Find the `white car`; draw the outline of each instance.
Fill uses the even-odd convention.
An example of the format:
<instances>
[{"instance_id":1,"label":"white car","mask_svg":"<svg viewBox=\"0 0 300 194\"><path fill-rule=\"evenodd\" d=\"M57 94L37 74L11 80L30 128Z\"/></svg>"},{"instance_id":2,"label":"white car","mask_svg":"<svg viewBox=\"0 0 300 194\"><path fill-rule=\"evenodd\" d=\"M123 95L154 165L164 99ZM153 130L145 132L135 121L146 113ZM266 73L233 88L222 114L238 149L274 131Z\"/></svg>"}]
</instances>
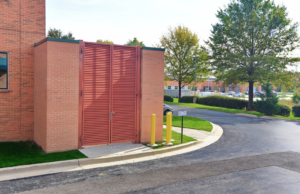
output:
<instances>
[{"instance_id":1,"label":"white car","mask_svg":"<svg viewBox=\"0 0 300 194\"><path fill-rule=\"evenodd\" d=\"M242 94L240 93L235 93L234 92L233 97L242 97Z\"/></svg>"},{"instance_id":2,"label":"white car","mask_svg":"<svg viewBox=\"0 0 300 194\"><path fill-rule=\"evenodd\" d=\"M228 95L234 95L236 93L234 91L230 91L229 90Z\"/></svg>"}]
</instances>

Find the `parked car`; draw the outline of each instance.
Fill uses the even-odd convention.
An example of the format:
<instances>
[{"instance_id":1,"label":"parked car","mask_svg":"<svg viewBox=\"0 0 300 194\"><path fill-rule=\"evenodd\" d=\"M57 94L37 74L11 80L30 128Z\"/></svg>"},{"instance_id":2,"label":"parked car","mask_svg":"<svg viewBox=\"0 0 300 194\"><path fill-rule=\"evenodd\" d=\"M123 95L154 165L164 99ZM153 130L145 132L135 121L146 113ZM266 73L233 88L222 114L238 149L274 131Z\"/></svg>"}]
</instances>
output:
<instances>
[{"instance_id":1,"label":"parked car","mask_svg":"<svg viewBox=\"0 0 300 194\"><path fill-rule=\"evenodd\" d=\"M276 98L277 96L278 95L276 91L272 91L273 94Z\"/></svg>"},{"instance_id":2,"label":"parked car","mask_svg":"<svg viewBox=\"0 0 300 194\"><path fill-rule=\"evenodd\" d=\"M172 112L173 114L173 109L169 106L165 104L164 105L164 110L162 111L164 111L163 113L165 116L168 112Z\"/></svg>"},{"instance_id":3,"label":"parked car","mask_svg":"<svg viewBox=\"0 0 300 194\"><path fill-rule=\"evenodd\" d=\"M249 92L247 91L245 91L245 95L249 95Z\"/></svg>"},{"instance_id":4,"label":"parked car","mask_svg":"<svg viewBox=\"0 0 300 194\"><path fill-rule=\"evenodd\" d=\"M230 91L229 90L228 95L232 95L236 93L234 91Z\"/></svg>"},{"instance_id":5,"label":"parked car","mask_svg":"<svg viewBox=\"0 0 300 194\"><path fill-rule=\"evenodd\" d=\"M234 97L242 97L242 93L236 92L238 93L234 93L233 96Z\"/></svg>"}]
</instances>

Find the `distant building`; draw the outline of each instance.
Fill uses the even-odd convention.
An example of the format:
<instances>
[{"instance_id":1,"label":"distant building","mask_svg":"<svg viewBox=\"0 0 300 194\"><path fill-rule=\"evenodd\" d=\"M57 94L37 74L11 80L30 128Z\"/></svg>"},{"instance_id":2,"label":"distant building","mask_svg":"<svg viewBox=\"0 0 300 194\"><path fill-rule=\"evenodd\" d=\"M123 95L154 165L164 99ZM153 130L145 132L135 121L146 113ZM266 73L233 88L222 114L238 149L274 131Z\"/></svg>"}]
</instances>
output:
<instances>
[{"instance_id":1,"label":"distant building","mask_svg":"<svg viewBox=\"0 0 300 194\"><path fill-rule=\"evenodd\" d=\"M197 90L201 92L210 91L224 91L229 92L227 91L242 92L249 91L249 84L247 83L244 85L231 85L225 86L224 87L223 82L216 82L216 77L212 76L210 76L205 82L197 83ZM169 90L177 90L179 89L178 82L176 81L167 81L167 86L164 87L164 89ZM193 87L189 84L182 84L182 89L185 90L191 90L192 88ZM262 92L261 91L262 89L260 85L258 87L254 87L254 91Z\"/></svg>"}]
</instances>

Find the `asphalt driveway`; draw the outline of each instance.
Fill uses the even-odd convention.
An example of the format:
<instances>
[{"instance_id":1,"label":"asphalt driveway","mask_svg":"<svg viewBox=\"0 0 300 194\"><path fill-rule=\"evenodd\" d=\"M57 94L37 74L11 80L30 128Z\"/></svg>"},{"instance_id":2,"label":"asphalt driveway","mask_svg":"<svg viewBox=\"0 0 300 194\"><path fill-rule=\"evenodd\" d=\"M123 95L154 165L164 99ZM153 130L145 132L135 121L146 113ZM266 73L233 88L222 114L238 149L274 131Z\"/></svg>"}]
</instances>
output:
<instances>
[{"instance_id":1,"label":"asphalt driveway","mask_svg":"<svg viewBox=\"0 0 300 194\"><path fill-rule=\"evenodd\" d=\"M0 193L17 193L21 192L32 193L126 193L245 193L300 193L300 123L283 121L268 120L212 111L175 106L173 106L175 116L178 110L186 110L189 116L201 118L220 125L225 132L219 141L205 148L185 154L145 162L109 167L48 175L10 181L0 182Z\"/></svg>"}]
</instances>

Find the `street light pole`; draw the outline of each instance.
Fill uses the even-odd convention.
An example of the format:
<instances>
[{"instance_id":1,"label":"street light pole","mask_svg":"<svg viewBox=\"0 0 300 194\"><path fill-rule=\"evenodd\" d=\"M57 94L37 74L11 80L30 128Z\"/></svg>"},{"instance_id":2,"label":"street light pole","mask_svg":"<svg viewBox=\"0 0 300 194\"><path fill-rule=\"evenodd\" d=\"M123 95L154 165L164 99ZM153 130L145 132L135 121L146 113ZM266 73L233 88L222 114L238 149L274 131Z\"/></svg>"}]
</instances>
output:
<instances>
[{"instance_id":1,"label":"street light pole","mask_svg":"<svg viewBox=\"0 0 300 194\"><path fill-rule=\"evenodd\" d=\"M194 56L195 58L195 80L194 93L194 103L196 103L196 75L197 77L196 72L196 68L197 58L200 56Z\"/></svg>"}]
</instances>

